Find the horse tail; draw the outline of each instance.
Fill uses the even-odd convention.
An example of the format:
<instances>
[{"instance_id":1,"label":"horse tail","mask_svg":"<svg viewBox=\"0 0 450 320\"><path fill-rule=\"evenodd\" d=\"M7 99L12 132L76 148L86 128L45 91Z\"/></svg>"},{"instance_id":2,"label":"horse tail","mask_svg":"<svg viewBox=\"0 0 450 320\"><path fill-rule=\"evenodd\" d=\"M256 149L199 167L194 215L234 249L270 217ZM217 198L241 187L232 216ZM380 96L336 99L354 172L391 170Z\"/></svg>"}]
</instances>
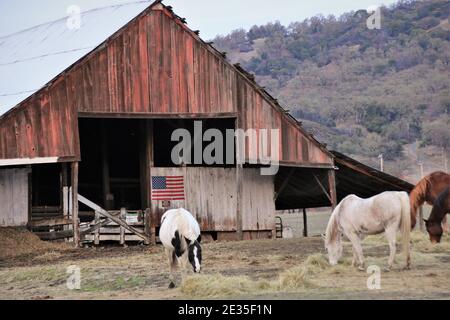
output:
<instances>
[{"instance_id":1,"label":"horse tail","mask_svg":"<svg viewBox=\"0 0 450 320\"><path fill-rule=\"evenodd\" d=\"M411 227L410 200L406 192L402 192L401 195L401 231L402 235L403 249L408 267L410 264L410 239Z\"/></svg>"},{"instance_id":2,"label":"horse tail","mask_svg":"<svg viewBox=\"0 0 450 320\"><path fill-rule=\"evenodd\" d=\"M422 178L413 189L410 194L409 199L410 197L410 212L411 228L414 228L416 223L417 218L417 208L422 205L425 201L426 194L428 186L429 181L429 177L427 176L423 178Z\"/></svg>"}]
</instances>

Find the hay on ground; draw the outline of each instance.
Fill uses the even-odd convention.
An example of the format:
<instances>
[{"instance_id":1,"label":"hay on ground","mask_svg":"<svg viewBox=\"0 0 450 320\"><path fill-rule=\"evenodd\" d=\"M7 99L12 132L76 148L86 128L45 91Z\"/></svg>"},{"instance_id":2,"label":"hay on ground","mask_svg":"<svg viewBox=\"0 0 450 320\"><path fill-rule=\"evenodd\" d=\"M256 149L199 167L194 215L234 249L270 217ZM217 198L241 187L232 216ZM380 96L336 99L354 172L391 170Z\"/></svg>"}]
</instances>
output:
<instances>
[{"instance_id":1,"label":"hay on ground","mask_svg":"<svg viewBox=\"0 0 450 320\"><path fill-rule=\"evenodd\" d=\"M228 277L220 274L206 275L197 275L188 277L182 282L181 289L181 293L194 297L207 297L230 296L243 295L241 294L272 292L301 289L315 286L309 279L309 277L330 267L324 255L320 254L315 254L308 257L301 265L289 269L279 274L277 279L272 281L262 280L253 280L245 276L236 276Z\"/></svg>"},{"instance_id":2,"label":"hay on ground","mask_svg":"<svg viewBox=\"0 0 450 320\"><path fill-rule=\"evenodd\" d=\"M190 276L183 280L181 287L181 291L183 294L195 297L207 297L230 296L260 292L264 291L270 288L271 284L267 281L259 280L261 281L254 281L245 276L233 276L229 277L218 274L214 274L210 275L200 275Z\"/></svg>"},{"instance_id":3,"label":"hay on ground","mask_svg":"<svg viewBox=\"0 0 450 320\"><path fill-rule=\"evenodd\" d=\"M63 243L52 243L43 241L33 233L25 229L15 228L0 228L0 259L10 258L30 254L38 254L54 250L62 250L69 247Z\"/></svg>"}]
</instances>

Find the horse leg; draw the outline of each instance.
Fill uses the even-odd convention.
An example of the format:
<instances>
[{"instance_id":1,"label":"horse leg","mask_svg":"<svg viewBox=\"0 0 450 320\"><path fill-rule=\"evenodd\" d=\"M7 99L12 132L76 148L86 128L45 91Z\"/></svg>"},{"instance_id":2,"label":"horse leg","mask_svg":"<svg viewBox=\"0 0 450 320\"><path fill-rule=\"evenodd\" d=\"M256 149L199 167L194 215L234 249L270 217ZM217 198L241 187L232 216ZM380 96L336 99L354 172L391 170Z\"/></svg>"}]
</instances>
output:
<instances>
[{"instance_id":1,"label":"horse leg","mask_svg":"<svg viewBox=\"0 0 450 320\"><path fill-rule=\"evenodd\" d=\"M390 252L388 263L388 265L385 269L385 271L389 271L392 267L395 260L396 250L396 238L397 228L390 227L385 230L385 235L387 239L389 244Z\"/></svg>"},{"instance_id":2,"label":"horse leg","mask_svg":"<svg viewBox=\"0 0 450 320\"><path fill-rule=\"evenodd\" d=\"M188 250L186 250L179 259L180 264L181 268L181 278L182 280L186 277L188 270L187 268L189 267L188 252Z\"/></svg>"},{"instance_id":3,"label":"horse leg","mask_svg":"<svg viewBox=\"0 0 450 320\"><path fill-rule=\"evenodd\" d=\"M443 232L449 234L449 226L447 220L447 215L444 215L444 216L441 223L442 225Z\"/></svg>"},{"instance_id":4,"label":"horse leg","mask_svg":"<svg viewBox=\"0 0 450 320\"><path fill-rule=\"evenodd\" d=\"M352 245L352 251L353 255L352 262L351 266L354 267L356 266L357 259L357 255L355 250Z\"/></svg>"},{"instance_id":5,"label":"horse leg","mask_svg":"<svg viewBox=\"0 0 450 320\"><path fill-rule=\"evenodd\" d=\"M364 260L361 243L359 236L355 233L350 233L346 235L348 236L347 237L351 242L353 246L353 251L356 256L357 259L359 264L358 269L361 271L365 271L364 264Z\"/></svg>"},{"instance_id":6,"label":"horse leg","mask_svg":"<svg viewBox=\"0 0 450 320\"><path fill-rule=\"evenodd\" d=\"M170 289L175 288L174 277L174 272L176 268L177 261L176 259L174 250L173 250L166 248L165 250L168 260L170 273L169 276L170 283L169 286Z\"/></svg>"}]
</instances>

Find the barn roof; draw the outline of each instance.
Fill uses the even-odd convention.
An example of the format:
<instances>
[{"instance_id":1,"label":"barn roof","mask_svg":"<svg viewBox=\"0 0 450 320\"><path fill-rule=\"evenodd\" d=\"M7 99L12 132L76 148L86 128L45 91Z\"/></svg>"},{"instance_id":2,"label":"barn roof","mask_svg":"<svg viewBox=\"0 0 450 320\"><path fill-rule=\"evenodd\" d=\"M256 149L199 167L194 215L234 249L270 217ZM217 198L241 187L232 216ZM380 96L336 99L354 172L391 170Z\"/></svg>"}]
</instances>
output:
<instances>
[{"instance_id":1,"label":"barn roof","mask_svg":"<svg viewBox=\"0 0 450 320\"><path fill-rule=\"evenodd\" d=\"M40 157L46 159L56 157L62 161L76 161L80 159L77 137L77 116L126 116L130 116L151 117L168 115L181 117L187 112L187 116L197 113L200 117L223 115L237 117L241 122L241 128L281 128L282 161L286 163L311 165L315 164L332 166L332 156L326 148L310 134L267 92L254 81L254 77L238 66L230 64L225 56L187 27L184 19L176 15L170 7L162 5L160 1L155 1L108 38L56 76L42 88L0 116L0 133L4 136L0 141L0 158L7 159L35 158ZM172 78L172 72L181 72L188 75L182 78L184 90L169 92L165 82L171 82L171 91L180 89ZM186 99L202 99L194 112L186 103ZM147 90L153 95L151 103L158 103L157 98L161 98L156 110L149 104ZM177 46L184 46L186 57L178 53ZM192 59L192 41L196 42L196 56ZM160 46L162 56L152 51L155 46ZM141 45L147 46L148 53L140 51ZM138 65L146 70L138 71L132 67ZM148 63L159 64L157 68L149 67ZM177 94L174 103L170 104L173 94ZM189 65L180 60L190 58ZM197 98L192 95L191 90L196 90ZM172 64L176 65L177 70L170 69ZM142 94L137 99L133 94ZM158 30L155 34L148 30ZM206 94L200 92L205 87ZM166 45L172 41L174 46ZM136 89L136 85L145 87ZM43 53L39 59L46 57ZM128 16L120 21L126 21ZM114 91L122 89L120 93Z\"/></svg>"}]
</instances>

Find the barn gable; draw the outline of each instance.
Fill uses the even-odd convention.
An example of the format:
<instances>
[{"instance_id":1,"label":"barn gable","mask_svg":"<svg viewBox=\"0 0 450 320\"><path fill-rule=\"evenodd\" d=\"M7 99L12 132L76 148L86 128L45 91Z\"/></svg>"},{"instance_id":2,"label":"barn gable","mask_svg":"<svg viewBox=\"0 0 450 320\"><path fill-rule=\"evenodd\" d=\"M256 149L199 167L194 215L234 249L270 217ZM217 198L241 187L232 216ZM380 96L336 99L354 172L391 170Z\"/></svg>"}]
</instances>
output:
<instances>
[{"instance_id":1,"label":"barn gable","mask_svg":"<svg viewBox=\"0 0 450 320\"><path fill-rule=\"evenodd\" d=\"M80 160L84 156L80 152L78 132L78 117L88 117L167 118L179 117L194 118L237 118L238 127L244 129L280 129L280 142L281 164L303 166L332 167L332 155L319 143L302 129L300 125L280 107L276 101L253 81L242 69L232 65L215 49L201 40L196 33L187 28L183 21L168 8L157 1L90 53L52 80L49 84L0 118L0 159L22 159L27 158L56 159L60 162Z\"/></svg>"}]
</instances>

